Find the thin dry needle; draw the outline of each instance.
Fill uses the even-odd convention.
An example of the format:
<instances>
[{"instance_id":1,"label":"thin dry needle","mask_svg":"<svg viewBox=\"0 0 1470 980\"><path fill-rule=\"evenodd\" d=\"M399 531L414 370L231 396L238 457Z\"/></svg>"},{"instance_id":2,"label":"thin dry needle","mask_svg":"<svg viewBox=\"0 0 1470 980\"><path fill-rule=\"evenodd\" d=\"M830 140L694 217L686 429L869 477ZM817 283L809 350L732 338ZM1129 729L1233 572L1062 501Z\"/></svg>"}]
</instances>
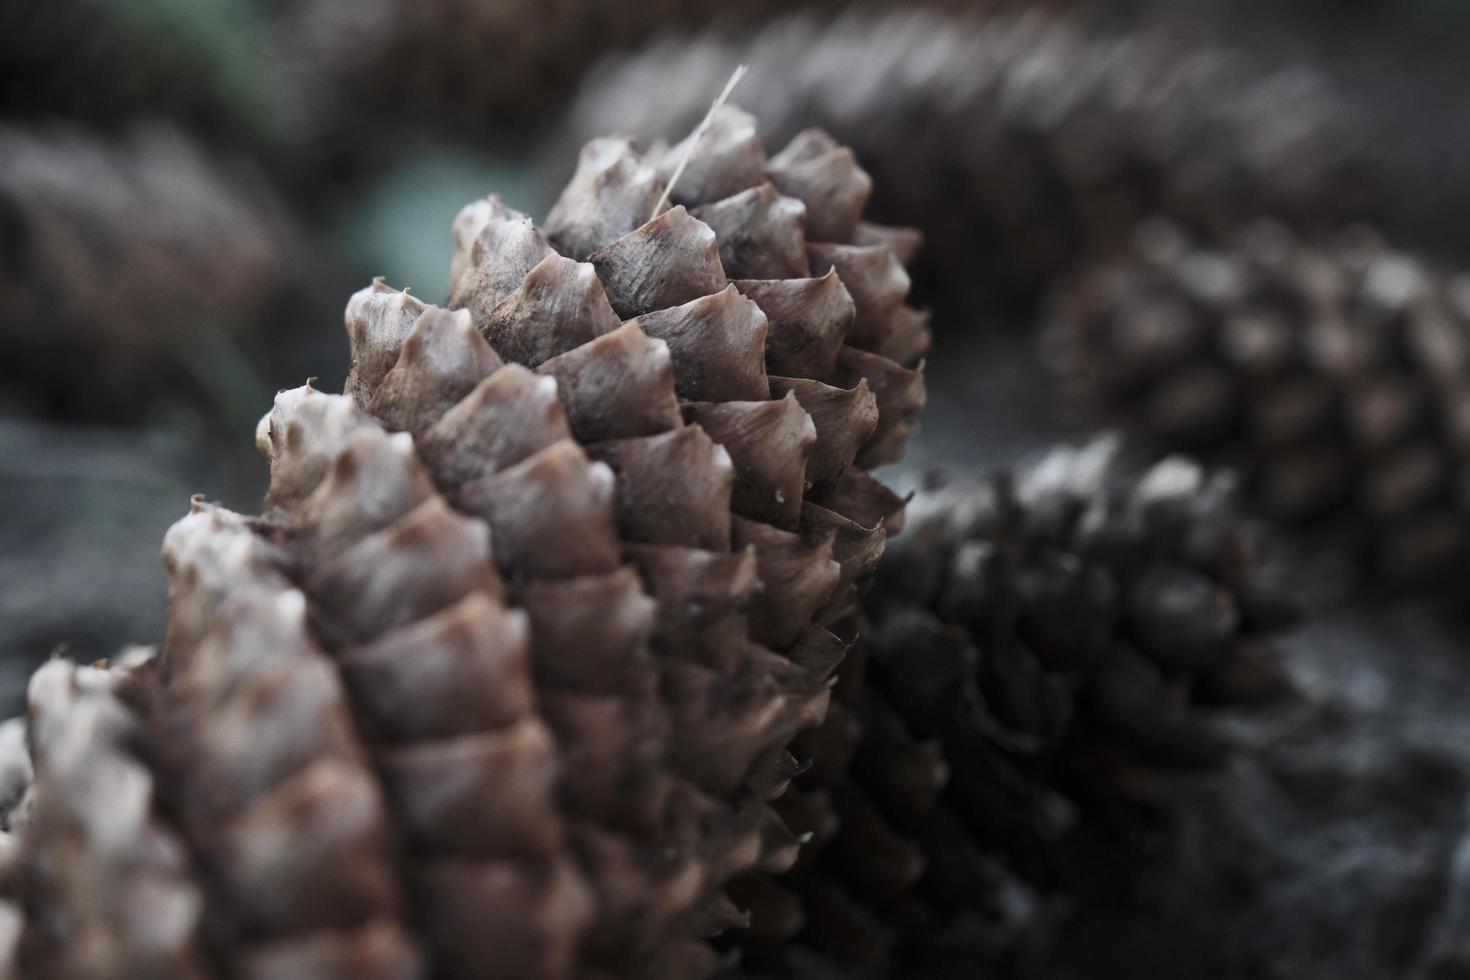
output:
<instances>
[{"instance_id":1,"label":"thin dry needle","mask_svg":"<svg viewBox=\"0 0 1470 980\"><path fill-rule=\"evenodd\" d=\"M668 205L671 192L681 176L699 142L713 123L716 113L728 100L731 94L748 69L748 65L740 64L734 71L687 143L684 153L656 204L648 220L658 217Z\"/></svg>"}]
</instances>

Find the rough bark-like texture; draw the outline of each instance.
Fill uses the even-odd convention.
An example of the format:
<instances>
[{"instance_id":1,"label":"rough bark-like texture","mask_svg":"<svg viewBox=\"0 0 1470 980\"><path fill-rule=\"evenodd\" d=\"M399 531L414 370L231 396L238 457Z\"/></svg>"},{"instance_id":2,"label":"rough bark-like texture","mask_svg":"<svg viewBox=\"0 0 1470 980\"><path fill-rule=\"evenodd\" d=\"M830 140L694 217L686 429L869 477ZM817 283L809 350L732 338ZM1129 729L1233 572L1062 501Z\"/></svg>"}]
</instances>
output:
<instances>
[{"instance_id":1,"label":"rough bark-like texture","mask_svg":"<svg viewBox=\"0 0 1470 980\"><path fill-rule=\"evenodd\" d=\"M1043 349L1061 401L1074 425L1119 425L1148 440L1230 463L1242 471L1254 500L1270 515L1320 532L1345 547L1361 569L1382 579L1416 585L1454 582L1470 551L1464 480L1470 436L1470 285L1415 255L1394 250L1365 229L1351 229L1319 244L1298 239L1277 225L1256 225L1233 237L1200 242L1166 221L1140 225L1130 254L1087 270L1058 297Z\"/></svg>"},{"instance_id":2,"label":"rough bark-like texture","mask_svg":"<svg viewBox=\"0 0 1470 980\"><path fill-rule=\"evenodd\" d=\"M777 142L814 123L854 147L875 179L875 212L920 225L929 243L918 269L941 303L1030 300L1054 277L1088 253L1115 245L1141 219L1160 211L1202 227L1232 226L1243 217L1279 214L1313 227L1377 209L1371 136L1327 78L1307 67L1273 65L1159 22L1133 31L1090 27L1087 16L1036 9L958 18L907 8L900 12L853 11L840 16L792 15L752 33L671 34L637 54L604 62L585 79L563 138L573 144L608 128L644 137L667 137L703 112L705 97L737 63L750 62L738 96Z\"/></svg>"},{"instance_id":3,"label":"rough bark-like texture","mask_svg":"<svg viewBox=\"0 0 1470 980\"><path fill-rule=\"evenodd\" d=\"M1229 759L1230 746L1213 725L1211 707L1273 700L1289 689L1272 649L1275 634L1295 611L1260 560L1254 529L1235 512L1229 479L1177 458L1143 470L1118 457L1114 440L1102 440L984 480L961 479L920 488L868 601L873 621L860 666L847 668L825 725L798 740L797 753L812 759L813 769L778 806L793 827L814 833L815 841L787 882L759 882L748 892L754 911L752 959L779 972L801 972L791 950L805 947L835 961L907 971L951 967L1005 974L1041 963L1063 909L1098 889L1095 868L1078 877L1070 853L1081 834L1113 840L1094 849L1136 854L1140 872L1180 848L1169 792L1182 773L1216 770Z\"/></svg>"},{"instance_id":4,"label":"rough bark-like texture","mask_svg":"<svg viewBox=\"0 0 1470 980\"><path fill-rule=\"evenodd\" d=\"M807 241L802 198L773 198L785 218L766 246L801 260L793 278L745 280L746 267L773 268L747 247L725 267L719 236L681 203L651 216L667 161L612 140L596 142L542 231L492 198L467 207L453 229L460 248L446 310L376 282L353 297L345 314L354 357L343 396L306 387L280 393L256 434L272 478L261 517L245 517L198 500L164 542L173 608L163 657L128 679L141 752L158 781L159 815L188 857L181 882L203 896L194 918L180 922L170 952L199 949L201 967L250 976L702 978L720 966L704 939L744 920L722 889L736 875L781 872L794 861L799 841L767 803L784 788L790 738L823 718L849 622L900 501L861 468L896 458L923 398L922 374L883 353L918 354L927 343L923 316L901 306L907 280L889 245ZM673 189L691 207L783 179L782 161L764 158L750 116L728 107L692 150L693 187ZM834 230L856 235L869 181L847 151L814 131L797 142L804 172L794 193L841 192ZM812 276L807 256L827 250L854 257L852 266ZM37 969L71 977L63 949L40 947ZM781 365L795 376L767 376L767 336L780 337ZM741 290L748 282L773 299L774 319ZM102 930L116 930L125 910L102 909ZM79 861L96 862L99 844L82 840ZM55 848L38 837L34 857L43 867Z\"/></svg>"},{"instance_id":5,"label":"rough bark-like texture","mask_svg":"<svg viewBox=\"0 0 1470 980\"><path fill-rule=\"evenodd\" d=\"M172 605L166 645L154 676L141 678L135 698L150 708L151 745L158 759L160 794L194 853L208 899L201 930L216 969L254 978L357 975L390 980L406 980L422 975L422 953L404 925L405 907L393 822L373 760L353 718L350 691L316 636L309 599L282 574L288 557L244 518L196 500L190 514L171 527L163 545Z\"/></svg>"},{"instance_id":6,"label":"rough bark-like texture","mask_svg":"<svg viewBox=\"0 0 1470 980\"><path fill-rule=\"evenodd\" d=\"M7 835L20 830L19 857L7 860L6 884L17 889L29 909L23 976L63 978L146 976L182 980L200 980L207 976L197 937L205 898L191 871L189 851L158 812L156 778L147 759L139 756L145 722L117 693L134 670L149 670L147 662L125 661L109 671L53 660L33 675L28 698L30 758L21 761L6 755L6 777L35 775L35 785L20 789L29 801L16 805L7 784ZM20 932L12 918L19 904L4 906L4 944L14 949Z\"/></svg>"},{"instance_id":7,"label":"rough bark-like texture","mask_svg":"<svg viewBox=\"0 0 1470 980\"><path fill-rule=\"evenodd\" d=\"M347 388L381 420L408 428L437 486L455 506L489 522L497 561L533 622L532 656L554 694L550 724L580 766L606 765L608 725L637 718L658 789L640 816L619 815L611 776L568 773L584 817L648 842L667 832L667 798L697 797L696 811L735 806L723 820L706 816L690 847L707 852L652 913L601 915L585 947L593 965L621 971L658 967L676 975L695 969L699 932L720 931L735 910L717 889L738 872L782 870L794 858L796 841L763 802L791 734L821 718L845 620L882 544L882 522L899 504L856 466L894 459L923 399L921 376L881 352L901 347L909 361L928 344L924 319L901 307L908 281L890 247L807 241L808 201L776 192L785 175L783 158L765 159L750 116L727 107L694 145L645 157L627 140L595 139L542 230L493 198L468 206L457 220L448 314L379 285L358 295L348 309L355 364ZM847 151L814 131L795 143L810 173L794 194L842 189L835 231L854 236L870 183ZM607 665L588 678L567 658L609 621L631 625L598 659ZM815 275L812 260L823 249L847 249L869 264L837 274ZM692 160L667 209L653 215L676 154L689 151ZM606 875L592 883L605 911L628 904L627 886ZM880 503L868 512L849 511L843 500L866 493ZM773 207L743 212L727 203L754 195ZM723 213L718 232L690 211ZM588 610L585 624L565 618L579 603Z\"/></svg>"}]
</instances>

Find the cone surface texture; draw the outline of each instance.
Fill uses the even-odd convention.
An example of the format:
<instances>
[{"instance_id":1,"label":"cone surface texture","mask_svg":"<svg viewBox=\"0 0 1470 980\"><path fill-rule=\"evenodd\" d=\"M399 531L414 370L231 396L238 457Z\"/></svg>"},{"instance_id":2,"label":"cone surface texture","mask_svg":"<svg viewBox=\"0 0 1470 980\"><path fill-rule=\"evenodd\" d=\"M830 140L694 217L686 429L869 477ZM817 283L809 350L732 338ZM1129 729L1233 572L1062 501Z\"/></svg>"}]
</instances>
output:
<instances>
[{"instance_id":1,"label":"cone surface texture","mask_svg":"<svg viewBox=\"0 0 1470 980\"><path fill-rule=\"evenodd\" d=\"M1470 283L1412 254L1395 251L1366 229L1353 229L1317 245L1299 239L1275 225L1258 224L1235 236L1201 242L1169 223L1152 220L1139 228L1130 254L1086 270L1058 298L1043 350L1063 409L1080 426L1115 425L1163 445L1227 462L1243 472L1251 496L1268 515L1308 528L1354 557L1362 568L1382 581L1425 585L1463 567L1470 552L1466 462L1470 455Z\"/></svg>"},{"instance_id":2,"label":"cone surface texture","mask_svg":"<svg viewBox=\"0 0 1470 980\"><path fill-rule=\"evenodd\" d=\"M904 975L962 967L955 975L1007 975L1033 961L1079 883L1067 854L1084 829L1099 830L1124 851L1169 844L1168 786L1173 772L1210 770L1228 759L1229 746L1211 723L1210 706L1264 702L1289 688L1272 650L1271 635L1291 618L1294 607L1260 563L1253 529L1237 515L1229 479L1177 457L1143 468L1120 457L1116 440L1103 439L988 478L954 477L922 487L908 506L904 533L893 540L866 604L872 622L846 667L824 726L800 736L794 752L813 766L776 805L793 829L815 834L790 876L753 885L749 962L768 965L771 973L800 975L807 966L792 953Z\"/></svg>"},{"instance_id":3,"label":"cone surface texture","mask_svg":"<svg viewBox=\"0 0 1470 980\"><path fill-rule=\"evenodd\" d=\"M458 248L444 308L377 282L353 296L345 312L353 363L342 396L304 387L280 393L255 435L272 477L262 515L248 518L198 500L164 541L173 610L164 652L128 681L152 807L139 810L178 843L178 887L198 896L166 950L172 965L253 977L695 978L715 973L723 959L705 940L746 921L724 889L737 876L789 869L800 842L771 806L795 766L786 744L823 719L862 592L903 502L865 470L898 458L925 395L915 362L928 342L924 316L904 305L914 234L861 221L870 181L847 150L813 130L767 159L750 115L726 106L690 144L644 155L625 139L594 140L543 229L492 197L465 207L452 229ZM131 874L144 856L101 854L83 837L80 859ZM125 910L101 907L98 928L126 938ZM36 946L39 964L59 976L78 976L49 947ZM689 157L677 186L665 181Z\"/></svg>"},{"instance_id":4,"label":"cone surface texture","mask_svg":"<svg viewBox=\"0 0 1470 980\"><path fill-rule=\"evenodd\" d=\"M922 229L928 242L919 268L936 287L935 303L1030 301L1047 282L1088 253L1125 239L1136 222L1160 212L1203 227L1235 224L1243 216L1279 214L1313 227L1376 208L1371 135L1330 81L1307 67L1265 64L1223 44L1174 35L1165 23L1128 30L1092 26L1087 16L1035 9L1021 13L1011 10L966 18L917 8L882 13L857 10L838 16L790 15L752 33L673 34L632 55L604 61L586 79L567 123L569 144L606 129L653 137L704 112L703 93L717 87L737 62L751 64L739 97L770 132L784 136L814 124L854 147L875 179L875 216L897 215Z\"/></svg>"}]
</instances>

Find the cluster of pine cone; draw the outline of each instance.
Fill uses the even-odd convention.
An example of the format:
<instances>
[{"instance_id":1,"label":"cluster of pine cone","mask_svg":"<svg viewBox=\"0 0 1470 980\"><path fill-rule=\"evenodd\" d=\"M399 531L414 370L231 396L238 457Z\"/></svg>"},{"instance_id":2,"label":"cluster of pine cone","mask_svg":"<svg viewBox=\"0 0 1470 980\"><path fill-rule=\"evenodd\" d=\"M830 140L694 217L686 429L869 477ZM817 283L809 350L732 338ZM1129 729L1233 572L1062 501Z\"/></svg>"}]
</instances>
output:
<instances>
[{"instance_id":1,"label":"cluster of pine cone","mask_svg":"<svg viewBox=\"0 0 1470 980\"><path fill-rule=\"evenodd\" d=\"M0 978L639 978L1026 975L1095 880L1075 841L1167 863L1177 774L1219 771L1233 751L1216 711L1260 707L1293 693L1274 643L1298 611L1252 514L1307 526L1375 576L1399 582L1451 582L1470 556L1470 284L1351 220L1378 212L1365 136L1324 79L1303 70L1265 72L1225 49L1172 50L1169 34L1113 36L1035 11L955 23L924 12L788 18L755 35L675 39L593 75L566 129L581 142L595 123L653 138L690 124L746 46L758 54L739 109L720 105L678 143L593 138L541 224L492 195L460 211L443 305L375 280L346 305L352 367L341 395L307 385L280 393L255 434L271 483L259 515L238 514L198 497L163 542L172 606L165 642L87 667L53 659L32 678L26 721L0 727ZM0 133L2 220L28 243L9 289L20 325L28 295L65 294L77 323L134 310L134 331L240 316L284 274L274 206L178 141L87 153ZM905 497L871 472L899 461L924 405L930 317L908 301L920 233L868 219L922 223L936 298L963 307L969 287L1029 303L1049 293L1039 345L1062 408L1081 429L1123 429L992 474L926 474ZM81 192L120 229L158 229L132 271L68 219ZM182 172L201 206L128 210L109 191ZM478 106L505 90L496 74L456 62L411 81L485 86L456 104ZM413 31L377 40L400 52L469 11L444 2L418 9ZM528 61L500 66L523 77L564 78L563 61L514 44ZM125 289L160 276L176 284L167 310ZM500 38L515 20L470 24ZM302 13L334 25L327 0Z\"/></svg>"},{"instance_id":2,"label":"cluster of pine cone","mask_svg":"<svg viewBox=\"0 0 1470 980\"><path fill-rule=\"evenodd\" d=\"M181 17L160 11L125 14L102 0L61 0L0 22L0 51L30 114L60 112L111 129L157 112L187 125L192 138L250 146L311 212L388 160L408 127L437 123L523 145L586 75L551 143L562 152L605 130L651 138L692 126L735 62L752 62L740 95L779 146L813 123L857 149L878 179L874 216L922 225L930 244L915 267L924 299L952 313L995 302L1028 305L1064 270L1125 243L1135 222L1159 211L1211 235L1245 215L1277 215L1306 230L1382 210L1372 173L1374 138L1329 79L1311 69L1264 64L1228 46L1180 35L1175 26L1097 26L1087 12L1056 12L1068 4L981 4L936 0L898 12L813 0L817 9L773 19L770 0L712 6L692 0L665 0L631 9L599 0L568 0L553 11L527 3L315 0L258 11L230 37L271 56L270 71L255 72L258 92L231 75L230 49L189 51ZM28 156L48 141L91 163L89 175L58 167L55 194L90 222L10 207L23 219L56 226L8 236L26 282L47 281L46 295L85 298L118 281L102 316L69 308L46 315L49 346L11 345L6 349L53 364L76 360L59 354L78 333L97 362L58 371L50 383L58 399L116 409L107 389L160 383L181 322L219 325L225 337L262 333L258 323L279 318L259 301L282 274L256 268L252 241L269 236L275 253L318 249L299 229L251 227L225 234L188 219L191 209L158 208L127 147L104 143L82 154L75 140L21 134ZM245 201L256 215L279 211L269 194L195 148L196 161L217 205ZM200 283L255 274L258 289L212 306L194 295ZM69 264L55 260L52 234L118 239ZM672 32L642 52L583 69L659 31ZM173 251L212 266L202 275L177 275ZM20 315L12 334L27 338L31 316ZM560 176L570 152L545 169Z\"/></svg>"},{"instance_id":3,"label":"cluster of pine cone","mask_svg":"<svg viewBox=\"0 0 1470 980\"><path fill-rule=\"evenodd\" d=\"M576 139L595 121L653 137L667 118L683 120L700 112L691 90L707 89L734 62L751 56L755 68L741 96L778 134L812 119L856 146L878 177L877 213L892 207L923 228L930 245L916 281L942 309L972 309L975 298L1021 300L1009 319L1040 323L1038 346L1062 416L1081 432L1117 427L1154 452L1183 451L1238 471L1252 509L1309 531L1306 541L1327 543L1355 578L1405 585L1454 581L1470 559L1467 398L1470 379L1470 287L1442 263L1406 247L1382 188L1372 129L1330 78L1301 63L1276 68L1223 45L1194 42L1169 22L1122 32L1073 13L1001 10L960 23L937 13L854 11L835 21L795 14L752 34L671 35L639 53L603 62L584 85L567 128Z\"/></svg>"},{"instance_id":4,"label":"cluster of pine cone","mask_svg":"<svg viewBox=\"0 0 1470 980\"><path fill-rule=\"evenodd\" d=\"M456 253L443 308L377 281L352 297L345 313L353 360L343 395L306 386L281 393L256 433L271 485L257 517L196 500L163 542L173 608L164 646L85 668L54 659L32 679L26 728L0 728L0 943L13 976L66 978L695 978L735 971L782 975L853 966L908 975L954 962L1000 975L1024 964L1064 906L1069 883L1052 845L1084 821L1136 843L1165 824L1168 770L1218 766L1229 753L1205 709L1270 699L1287 688L1269 641L1292 613L1233 502L1231 480L1179 459L1141 466L1106 439L988 479L925 485L908 504L868 471L899 458L923 402L927 317L905 304L917 233L864 220L872 182L850 149L811 129L768 158L751 115L723 106L681 143L644 152L625 138L593 139L542 226L492 197L467 205L453 224Z\"/></svg>"}]
</instances>

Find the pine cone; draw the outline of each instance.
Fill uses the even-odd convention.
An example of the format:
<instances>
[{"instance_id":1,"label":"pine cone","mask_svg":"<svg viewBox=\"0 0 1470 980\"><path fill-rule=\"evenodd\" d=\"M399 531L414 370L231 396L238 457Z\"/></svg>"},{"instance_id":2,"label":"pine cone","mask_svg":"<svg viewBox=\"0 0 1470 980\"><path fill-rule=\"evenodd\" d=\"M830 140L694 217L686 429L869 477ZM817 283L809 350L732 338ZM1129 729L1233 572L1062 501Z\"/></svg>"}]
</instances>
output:
<instances>
[{"instance_id":1,"label":"pine cone","mask_svg":"<svg viewBox=\"0 0 1470 980\"><path fill-rule=\"evenodd\" d=\"M533 124L560 107L586 67L608 52L628 49L652 32L673 25L714 22L747 26L781 8L774 0L657 0L636 4L604 0L462 0L309 0L286 6L275 14L272 33L296 95L319 103L314 112L322 128L349 127L357 138L370 138L385 109L410 114L418 121L480 128L487 117L504 126ZM352 118L361 105L373 106L374 119ZM708 92L718 91L720 78Z\"/></svg>"},{"instance_id":2,"label":"pine cone","mask_svg":"<svg viewBox=\"0 0 1470 980\"><path fill-rule=\"evenodd\" d=\"M975 301L1032 301L1046 283L1090 252L1108 249L1151 213L1166 213L1198 227L1234 226L1243 216L1281 214L1310 228L1376 211L1371 136L1327 79L1307 68L1264 66L1237 50L1183 36L1163 23L1125 31L1089 27L1089 16L1013 10L967 19L915 11L786 16L754 33L671 36L630 57L605 62L587 76L565 129L568 143L609 128L649 138L699 118L702 97L739 62L751 62L739 95L776 141L815 123L854 148L875 178L874 214L917 224L930 242L918 271L946 307L971 310Z\"/></svg>"},{"instance_id":3,"label":"pine cone","mask_svg":"<svg viewBox=\"0 0 1470 980\"><path fill-rule=\"evenodd\" d=\"M49 406L93 416L139 409L139 390L167 383L176 392L220 382L207 373L227 350L260 331L263 315L290 280L293 231L268 190L249 173L210 156L183 134L162 125L138 129L127 141L108 141L70 130L32 131L0 127L0 223L6 243L0 285L7 298L0 321L8 383L25 386L46 385Z\"/></svg>"},{"instance_id":4,"label":"pine cone","mask_svg":"<svg viewBox=\"0 0 1470 980\"><path fill-rule=\"evenodd\" d=\"M736 874L789 868L799 843L766 802L782 789L789 739L822 719L859 595L901 501L860 468L896 458L923 397L922 376L884 355L914 358L926 342L922 317L902 305L908 281L888 242L912 250L912 235L859 222L869 182L848 151L813 131L767 162L749 115L726 108L695 144L672 206L650 220L681 149L645 159L626 140L595 140L543 232L493 198L468 206L454 226L459 247L448 310L377 283L354 296L346 313L354 360L342 397L305 387L280 394L256 437L272 471L264 516L253 520L198 502L164 542L173 606L165 655L135 686L168 817L197 859L205 901L199 938L209 961L249 964L250 976L325 975L687 978L709 975L720 963L702 939L743 920L722 889Z\"/></svg>"},{"instance_id":5,"label":"pine cone","mask_svg":"<svg viewBox=\"0 0 1470 980\"><path fill-rule=\"evenodd\" d=\"M1296 239L1278 225L1258 224L1231 238L1200 244L1171 224L1155 221L1140 226L1131 254L1088 270L1060 296L1046 340L1046 360L1056 377L1059 397L1075 422L1116 424L1158 442L1229 462L1243 471L1251 494L1265 512L1344 544L1364 568L1388 581L1422 583L1462 566L1470 552L1463 476L1470 440L1464 420L1470 401L1470 283L1384 245L1376 235L1358 227L1317 245Z\"/></svg>"},{"instance_id":6,"label":"pine cone","mask_svg":"<svg viewBox=\"0 0 1470 980\"><path fill-rule=\"evenodd\" d=\"M1253 531L1234 511L1229 478L1176 458L1141 471L1119 456L1116 440L1106 439L985 480L963 479L924 487L908 505L905 533L894 540L867 604L874 620L862 667L848 667L823 727L797 740L814 769L779 805L791 826L817 836L790 877L752 890L754 959L791 969L789 944L805 945L838 962L884 963L903 976L946 960L1005 974L1034 956L1073 884L1060 854L1074 827L1099 827L1153 849L1168 847L1168 773L1219 766L1229 747L1211 726L1207 706L1260 702L1288 688L1268 635L1289 621L1293 607L1261 562Z\"/></svg>"},{"instance_id":7,"label":"pine cone","mask_svg":"<svg viewBox=\"0 0 1470 980\"><path fill-rule=\"evenodd\" d=\"M29 905L23 976L54 978L124 977L203 978L208 975L196 940L205 898L191 871L189 851L161 814L152 765L138 753L146 743L144 719L120 695L136 672L152 669L146 661L137 658L110 671L53 660L35 673L29 688L29 740L36 780L31 810L22 824L22 845L13 872Z\"/></svg>"}]
</instances>

